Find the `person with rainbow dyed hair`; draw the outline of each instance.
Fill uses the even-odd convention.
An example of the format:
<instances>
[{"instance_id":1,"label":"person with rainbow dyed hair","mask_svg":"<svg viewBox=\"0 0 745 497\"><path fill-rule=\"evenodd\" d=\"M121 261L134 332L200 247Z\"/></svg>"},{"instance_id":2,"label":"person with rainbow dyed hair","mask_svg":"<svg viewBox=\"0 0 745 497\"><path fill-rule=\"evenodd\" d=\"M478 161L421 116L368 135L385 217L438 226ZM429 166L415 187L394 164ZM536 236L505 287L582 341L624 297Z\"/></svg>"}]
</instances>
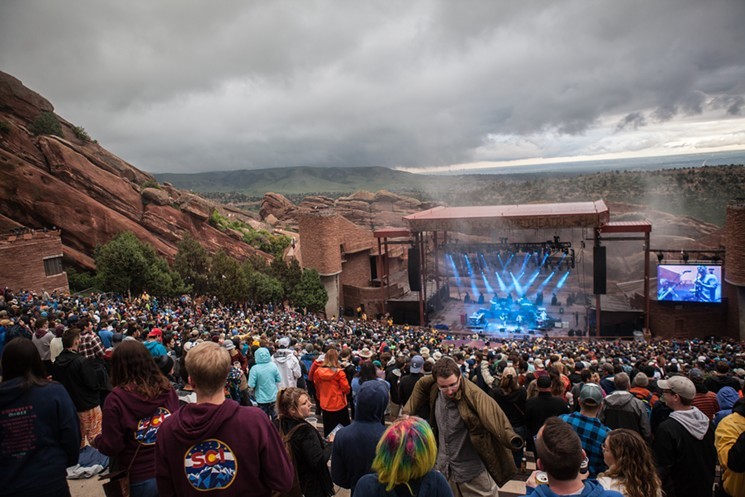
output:
<instances>
[{"instance_id":1,"label":"person with rainbow dyed hair","mask_svg":"<svg viewBox=\"0 0 745 497\"><path fill-rule=\"evenodd\" d=\"M397 421L384 432L378 444L372 466L376 474L367 474L358 481L354 491L355 497L382 497L390 495L402 496L454 497L452 491L445 477L434 469L437 453L437 447L432 430L427 422L416 416Z\"/></svg>"}]
</instances>

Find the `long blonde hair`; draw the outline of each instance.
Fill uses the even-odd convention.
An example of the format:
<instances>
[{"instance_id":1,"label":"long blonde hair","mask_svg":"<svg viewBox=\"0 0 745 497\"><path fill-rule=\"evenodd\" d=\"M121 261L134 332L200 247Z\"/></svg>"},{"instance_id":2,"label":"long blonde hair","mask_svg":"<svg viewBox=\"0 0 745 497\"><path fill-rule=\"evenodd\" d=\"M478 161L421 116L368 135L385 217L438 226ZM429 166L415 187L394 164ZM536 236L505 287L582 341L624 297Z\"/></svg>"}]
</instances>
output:
<instances>
[{"instance_id":1,"label":"long blonde hair","mask_svg":"<svg viewBox=\"0 0 745 497\"><path fill-rule=\"evenodd\" d=\"M517 375L515 369L512 367L506 367L503 371L499 386L504 393L508 394L518 390L519 386L517 379Z\"/></svg>"},{"instance_id":2,"label":"long blonde hair","mask_svg":"<svg viewBox=\"0 0 745 497\"><path fill-rule=\"evenodd\" d=\"M323 367L330 367L338 369L340 368L338 357L338 351L332 347L326 351L323 363Z\"/></svg>"},{"instance_id":3,"label":"long blonde hair","mask_svg":"<svg viewBox=\"0 0 745 497\"><path fill-rule=\"evenodd\" d=\"M661 494L661 482L656 470L651 452L647 444L637 432L627 429L618 429L610 431L605 440L606 449L610 451L616 462L603 475L620 480L625 488L625 495L629 497L655 497Z\"/></svg>"}]
</instances>

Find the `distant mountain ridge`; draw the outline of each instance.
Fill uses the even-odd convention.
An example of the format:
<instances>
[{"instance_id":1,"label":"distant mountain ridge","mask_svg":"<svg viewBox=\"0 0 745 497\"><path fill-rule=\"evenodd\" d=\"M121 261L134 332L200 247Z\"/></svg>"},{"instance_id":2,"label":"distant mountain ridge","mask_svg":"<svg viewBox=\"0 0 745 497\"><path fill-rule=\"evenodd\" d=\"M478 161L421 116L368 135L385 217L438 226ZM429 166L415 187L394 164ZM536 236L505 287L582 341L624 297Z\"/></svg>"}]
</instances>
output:
<instances>
[{"instance_id":1,"label":"distant mountain ridge","mask_svg":"<svg viewBox=\"0 0 745 497\"><path fill-rule=\"evenodd\" d=\"M284 194L307 194L315 192L328 192L349 193L360 190L376 191L381 189L394 190L415 188L422 179L421 175L397 171L383 167L361 167L353 168L297 166L299 167L209 172L188 174L170 173L154 174L159 181L170 183L179 188L202 192L240 192L247 195L259 197L266 192L276 192Z\"/></svg>"},{"instance_id":2,"label":"distant mountain ridge","mask_svg":"<svg viewBox=\"0 0 745 497\"><path fill-rule=\"evenodd\" d=\"M299 203L304 196L320 195L332 197L346 196L358 191L389 191L414 197L424 202L438 202L450 205L493 205L544 202L588 201L602 199L611 202L631 203L676 215L688 216L721 226L724 222L727 203L732 199L745 197L745 167L737 165L722 166L703 166L674 169L646 170L631 169L600 172L556 172L441 176L416 174L379 167L342 168L300 167L187 174L158 174L155 178L180 188L194 191L226 204L245 206L262 198L266 192L277 192Z\"/></svg>"}]
</instances>

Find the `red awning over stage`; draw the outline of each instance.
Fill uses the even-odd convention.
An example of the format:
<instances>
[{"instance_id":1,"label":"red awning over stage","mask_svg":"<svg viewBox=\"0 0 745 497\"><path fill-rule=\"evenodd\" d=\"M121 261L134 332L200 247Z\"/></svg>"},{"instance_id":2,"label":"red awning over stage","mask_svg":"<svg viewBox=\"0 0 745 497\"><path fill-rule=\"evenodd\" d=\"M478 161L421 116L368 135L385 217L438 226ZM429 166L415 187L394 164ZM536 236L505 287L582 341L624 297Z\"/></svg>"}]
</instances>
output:
<instances>
[{"instance_id":1,"label":"red awning over stage","mask_svg":"<svg viewBox=\"0 0 745 497\"><path fill-rule=\"evenodd\" d=\"M466 234L488 234L500 229L548 229L571 228L594 228L609 222L609 210L603 200L589 202L581 202L487 206L438 207L404 217L412 232L439 231L454 231Z\"/></svg>"}]
</instances>

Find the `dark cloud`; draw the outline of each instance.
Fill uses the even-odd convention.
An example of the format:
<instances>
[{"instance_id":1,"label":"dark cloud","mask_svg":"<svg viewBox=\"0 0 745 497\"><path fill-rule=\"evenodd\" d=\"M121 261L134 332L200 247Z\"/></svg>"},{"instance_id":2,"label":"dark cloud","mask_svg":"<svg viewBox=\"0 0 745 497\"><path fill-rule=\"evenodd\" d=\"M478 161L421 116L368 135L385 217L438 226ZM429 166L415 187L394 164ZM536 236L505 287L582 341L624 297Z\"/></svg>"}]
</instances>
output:
<instances>
[{"instance_id":1,"label":"dark cloud","mask_svg":"<svg viewBox=\"0 0 745 497\"><path fill-rule=\"evenodd\" d=\"M618 124L616 127L616 131L622 131L627 128L636 129L646 125L646 119L641 113L637 112L633 112L624 117Z\"/></svg>"},{"instance_id":2,"label":"dark cloud","mask_svg":"<svg viewBox=\"0 0 745 497\"><path fill-rule=\"evenodd\" d=\"M726 114L733 116L740 116L743 112L743 107L745 107L745 98L742 96L734 96L724 95L714 99L713 104L716 108L721 108L726 109Z\"/></svg>"},{"instance_id":3,"label":"dark cloud","mask_svg":"<svg viewBox=\"0 0 745 497\"><path fill-rule=\"evenodd\" d=\"M669 146L656 135L623 139L629 133L698 118L710 122L741 117L745 92L745 1L658 0L654 2L495 2L484 0L403 2L319 0L291 2L169 0L117 2L109 0L10 0L0 3L0 67L49 99L64 118L84 127L105 146L145 170L158 172L315 165L431 166L476 160L551 156Z\"/></svg>"}]
</instances>

